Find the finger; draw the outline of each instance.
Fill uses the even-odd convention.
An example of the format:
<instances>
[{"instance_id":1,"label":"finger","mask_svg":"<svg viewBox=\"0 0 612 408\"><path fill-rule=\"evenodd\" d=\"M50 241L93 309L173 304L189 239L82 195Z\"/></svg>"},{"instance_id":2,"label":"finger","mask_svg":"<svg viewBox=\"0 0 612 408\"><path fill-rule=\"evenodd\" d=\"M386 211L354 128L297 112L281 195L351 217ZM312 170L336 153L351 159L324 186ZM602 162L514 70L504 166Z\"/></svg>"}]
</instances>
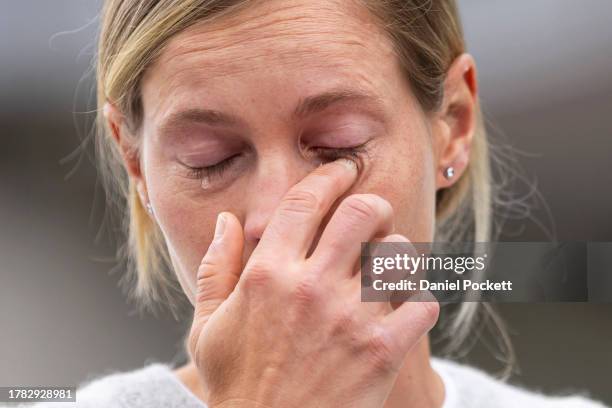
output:
<instances>
[{"instance_id":1,"label":"finger","mask_svg":"<svg viewBox=\"0 0 612 408\"><path fill-rule=\"evenodd\" d=\"M348 278L354 273L356 263L360 258L362 242L370 242L373 238L386 236L394 230L393 210L388 201L374 194L353 194L342 201L328 223L310 259L319 264L326 270L331 270Z\"/></svg>"},{"instance_id":2,"label":"finger","mask_svg":"<svg viewBox=\"0 0 612 408\"><path fill-rule=\"evenodd\" d=\"M277 254L280 249L284 254L294 257L305 257L319 228L322 221L332 205L342 194L346 192L356 179L358 173L356 165L352 160L340 159L319 167L294 186L285 194L262 236L256 251L274 250Z\"/></svg>"},{"instance_id":3,"label":"finger","mask_svg":"<svg viewBox=\"0 0 612 408\"><path fill-rule=\"evenodd\" d=\"M383 318L382 323L390 332L397 342L400 348L405 352L409 351L421 338L431 330L438 320L440 307L434 296L428 291L420 291Z\"/></svg>"},{"instance_id":4,"label":"finger","mask_svg":"<svg viewBox=\"0 0 612 408\"><path fill-rule=\"evenodd\" d=\"M219 214L215 231L215 235L197 271L194 321L198 324L203 325L218 307L233 291L240 277L242 266L242 255L244 242L243 229L238 219L228 211Z\"/></svg>"},{"instance_id":5,"label":"finger","mask_svg":"<svg viewBox=\"0 0 612 408\"><path fill-rule=\"evenodd\" d=\"M390 303L392 292L388 290L382 291L376 289L381 284L376 285L374 281L389 282L397 282L404 278L404 273L393 270L385 270L381 273L374 273L374 267L373 263L375 258L386 257L392 257L396 254L406 253L411 245L407 238L399 234L392 234L380 239L374 239L369 245L367 254L362 254L360 265L360 273L356 275L352 278L361 289L361 302L378 304L380 310L389 312L393 310Z\"/></svg>"}]
</instances>

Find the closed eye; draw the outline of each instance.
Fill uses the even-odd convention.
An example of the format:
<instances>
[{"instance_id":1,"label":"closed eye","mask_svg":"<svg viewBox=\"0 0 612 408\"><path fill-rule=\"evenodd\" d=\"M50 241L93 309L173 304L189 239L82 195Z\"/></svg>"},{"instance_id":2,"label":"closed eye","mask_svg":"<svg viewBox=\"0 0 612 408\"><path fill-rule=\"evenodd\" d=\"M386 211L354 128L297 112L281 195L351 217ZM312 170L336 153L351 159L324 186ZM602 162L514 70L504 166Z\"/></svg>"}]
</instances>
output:
<instances>
[{"instance_id":1,"label":"closed eye","mask_svg":"<svg viewBox=\"0 0 612 408\"><path fill-rule=\"evenodd\" d=\"M196 179L211 178L217 176L221 176L226 170L230 168L235 161L243 154L241 153L237 153L213 165L201 167L196 167L186 166L188 169L188 177Z\"/></svg>"},{"instance_id":2,"label":"closed eye","mask_svg":"<svg viewBox=\"0 0 612 408\"><path fill-rule=\"evenodd\" d=\"M326 163L343 158L352 160L360 167L363 154L367 152L365 144L356 146L339 148L323 147L318 146L308 148L309 152L314 154L322 163ZM215 177L220 177L235 164L235 163L244 153L237 153L213 165L201 167L184 166L188 169L188 177L195 179L211 179Z\"/></svg>"},{"instance_id":3,"label":"closed eye","mask_svg":"<svg viewBox=\"0 0 612 408\"><path fill-rule=\"evenodd\" d=\"M309 150L315 154L324 163L331 162L342 158L352 160L357 164L358 168L362 168L361 162L364 154L367 154L366 143L356 146L339 148L321 147L311 147Z\"/></svg>"}]
</instances>

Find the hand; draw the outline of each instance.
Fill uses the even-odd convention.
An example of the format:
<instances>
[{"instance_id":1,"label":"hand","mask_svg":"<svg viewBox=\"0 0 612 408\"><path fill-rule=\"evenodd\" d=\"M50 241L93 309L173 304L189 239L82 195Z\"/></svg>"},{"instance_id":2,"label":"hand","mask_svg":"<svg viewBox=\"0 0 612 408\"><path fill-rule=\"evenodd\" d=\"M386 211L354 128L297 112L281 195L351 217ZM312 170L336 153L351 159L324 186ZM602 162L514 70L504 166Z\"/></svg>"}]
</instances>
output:
<instances>
[{"instance_id":1,"label":"hand","mask_svg":"<svg viewBox=\"0 0 612 408\"><path fill-rule=\"evenodd\" d=\"M386 200L371 194L352 194L340 202L321 235L316 247L312 247L321 223L339 197L346 193L357 177L356 165L346 160L339 160L319 167L292 188L284 197L243 270L241 263L244 237L239 221L229 213L222 214L216 235L197 273L198 290L193 323L188 340L190 354L206 386L209 407L382 407L394 383L405 355L435 325L440 307L436 302L405 302L395 309L389 302L366 303L360 301L360 273L355 273L359 265L361 242L376 240L409 243L407 238L393 233L393 210Z\"/></svg>"}]
</instances>

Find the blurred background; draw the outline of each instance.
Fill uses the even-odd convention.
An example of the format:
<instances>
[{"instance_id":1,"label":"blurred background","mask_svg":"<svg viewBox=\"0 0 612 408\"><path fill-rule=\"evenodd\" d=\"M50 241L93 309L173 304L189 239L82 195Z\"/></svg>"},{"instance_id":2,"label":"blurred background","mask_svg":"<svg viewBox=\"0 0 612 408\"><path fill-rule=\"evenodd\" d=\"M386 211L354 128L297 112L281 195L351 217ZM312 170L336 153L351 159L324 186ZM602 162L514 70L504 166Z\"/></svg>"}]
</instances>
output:
<instances>
[{"instance_id":1,"label":"blurred background","mask_svg":"<svg viewBox=\"0 0 612 408\"><path fill-rule=\"evenodd\" d=\"M0 385L68 385L116 370L133 370L150 361L182 362L181 341L190 321L177 322L169 315L139 316L134 305L129 304L118 285L123 270L112 273L114 248L113 231L102 232L103 198L94 166L86 156L72 155L87 131L88 115L79 113L93 108L92 76L87 74L93 53L100 2L95 0L0 0ZM478 63L481 99L492 135L513 146L523 170L537 186L549 209L536 204L529 219L510 223L506 238L525 241L547 239L538 222L550 223L551 216L558 240L612 242L612 3L607 0L550 0L511 2L500 0L459 0L469 50ZM518 368L509 381L548 393L585 392L612 405L612 349L612 304L507 304L498 308L507 322L518 357ZM501 369L484 340L476 344L463 360L494 373Z\"/></svg>"}]
</instances>

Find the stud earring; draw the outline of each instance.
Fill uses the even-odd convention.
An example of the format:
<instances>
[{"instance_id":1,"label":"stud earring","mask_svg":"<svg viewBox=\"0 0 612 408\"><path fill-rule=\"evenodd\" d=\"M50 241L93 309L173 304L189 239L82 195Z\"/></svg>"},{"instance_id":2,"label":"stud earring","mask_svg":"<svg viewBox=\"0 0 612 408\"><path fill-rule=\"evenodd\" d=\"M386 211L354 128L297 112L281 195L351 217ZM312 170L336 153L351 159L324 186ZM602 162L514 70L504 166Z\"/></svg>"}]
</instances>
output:
<instances>
[{"instance_id":1,"label":"stud earring","mask_svg":"<svg viewBox=\"0 0 612 408\"><path fill-rule=\"evenodd\" d=\"M453 167L451 165L444 170L444 175L447 180L449 180L452 178L453 178L455 172Z\"/></svg>"},{"instance_id":2,"label":"stud earring","mask_svg":"<svg viewBox=\"0 0 612 408\"><path fill-rule=\"evenodd\" d=\"M151 204L149 203L151 202L147 202L146 205L146 209L148 213L152 216L153 216L153 209Z\"/></svg>"}]
</instances>

